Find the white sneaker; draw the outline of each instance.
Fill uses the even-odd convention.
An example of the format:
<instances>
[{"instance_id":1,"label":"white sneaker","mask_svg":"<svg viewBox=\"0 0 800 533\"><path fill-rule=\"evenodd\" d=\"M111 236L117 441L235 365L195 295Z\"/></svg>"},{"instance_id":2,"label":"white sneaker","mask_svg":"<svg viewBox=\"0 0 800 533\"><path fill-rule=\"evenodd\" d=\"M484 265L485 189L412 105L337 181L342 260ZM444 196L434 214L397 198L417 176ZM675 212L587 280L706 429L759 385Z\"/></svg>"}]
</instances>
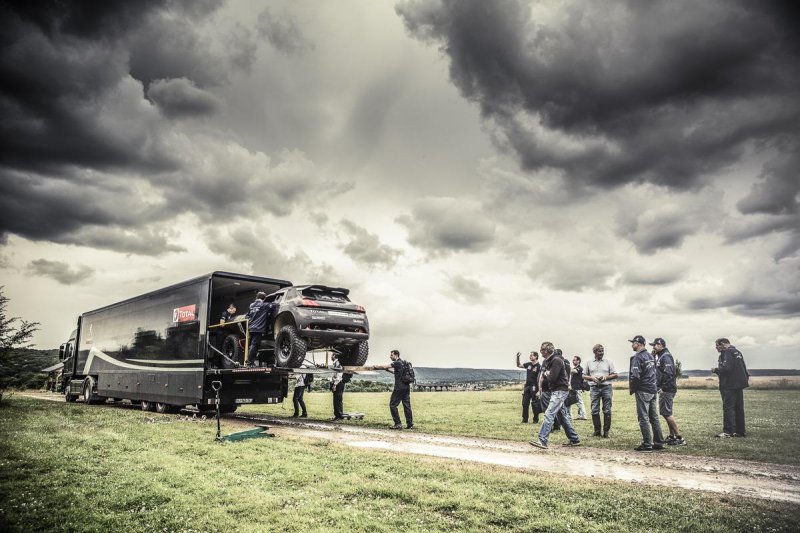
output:
<instances>
[{"instance_id":1,"label":"white sneaker","mask_svg":"<svg viewBox=\"0 0 800 533\"><path fill-rule=\"evenodd\" d=\"M717 435L715 436L718 438L731 438L732 436L733 435L724 432Z\"/></svg>"}]
</instances>

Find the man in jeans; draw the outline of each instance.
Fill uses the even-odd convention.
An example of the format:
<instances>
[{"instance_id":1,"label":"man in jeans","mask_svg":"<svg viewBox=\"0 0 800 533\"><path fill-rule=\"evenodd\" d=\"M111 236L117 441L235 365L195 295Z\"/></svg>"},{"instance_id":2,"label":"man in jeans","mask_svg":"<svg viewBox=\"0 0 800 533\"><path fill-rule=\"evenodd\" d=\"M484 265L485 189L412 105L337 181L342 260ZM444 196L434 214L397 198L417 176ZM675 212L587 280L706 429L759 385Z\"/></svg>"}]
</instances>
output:
<instances>
[{"instance_id":1,"label":"man in jeans","mask_svg":"<svg viewBox=\"0 0 800 533\"><path fill-rule=\"evenodd\" d=\"M255 301L251 304L247 314L250 346L247 361L247 366L260 366L258 354L260 348L261 342L266 336L275 307L275 303L266 302L267 294L264 292L258 292Z\"/></svg>"},{"instance_id":2,"label":"man in jeans","mask_svg":"<svg viewBox=\"0 0 800 533\"><path fill-rule=\"evenodd\" d=\"M604 357L604 348L602 344L597 344L593 347L594 359L587 362L584 374L584 380L590 383L590 398L592 418L594 429L593 437L601 437L600 405L602 399L603 424L602 437L608 438L612 419L612 409L613 389L611 381L618 377L613 362Z\"/></svg>"},{"instance_id":3,"label":"man in jeans","mask_svg":"<svg viewBox=\"0 0 800 533\"><path fill-rule=\"evenodd\" d=\"M580 439L573 426L571 417L568 410L564 403L568 393L569 383L569 375L568 365L563 358L555 355L554 345L550 342L544 342L541 346L540 353L546 358L542 364L540 381L543 389L539 393L543 406L547 404L542 425L538 437L534 437L530 444L541 449L547 449L549 436L552 430L555 418L559 417L569 442L563 445L568 446L580 446Z\"/></svg>"},{"instance_id":4,"label":"man in jeans","mask_svg":"<svg viewBox=\"0 0 800 533\"><path fill-rule=\"evenodd\" d=\"M657 393L655 361L646 348L646 341L640 334L630 340L634 354L630 359L629 382L629 389L631 394L635 394L638 421L642 435L642 443L633 450L641 452L650 452L664 449L664 440L660 425L657 408Z\"/></svg>"},{"instance_id":5,"label":"man in jeans","mask_svg":"<svg viewBox=\"0 0 800 533\"><path fill-rule=\"evenodd\" d=\"M586 420L585 413L585 409L583 399L583 390L582 386L584 381L583 376L584 369L581 365L581 358L577 355L572 358L572 364L570 380L570 389L576 392L578 411L578 416L577 420ZM571 410L571 407L567 408Z\"/></svg>"}]
</instances>

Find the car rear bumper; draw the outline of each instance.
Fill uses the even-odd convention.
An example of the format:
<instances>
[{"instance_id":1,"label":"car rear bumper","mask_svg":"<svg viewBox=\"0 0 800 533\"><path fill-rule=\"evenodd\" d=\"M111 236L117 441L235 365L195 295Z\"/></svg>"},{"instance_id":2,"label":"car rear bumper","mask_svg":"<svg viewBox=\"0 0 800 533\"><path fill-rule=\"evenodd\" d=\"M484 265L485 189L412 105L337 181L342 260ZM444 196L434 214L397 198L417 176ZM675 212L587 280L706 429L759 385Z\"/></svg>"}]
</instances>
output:
<instances>
[{"instance_id":1,"label":"car rear bumper","mask_svg":"<svg viewBox=\"0 0 800 533\"><path fill-rule=\"evenodd\" d=\"M312 340L314 344L337 345L351 345L369 339L369 334L330 329L309 329L305 328L298 331L301 337Z\"/></svg>"}]
</instances>

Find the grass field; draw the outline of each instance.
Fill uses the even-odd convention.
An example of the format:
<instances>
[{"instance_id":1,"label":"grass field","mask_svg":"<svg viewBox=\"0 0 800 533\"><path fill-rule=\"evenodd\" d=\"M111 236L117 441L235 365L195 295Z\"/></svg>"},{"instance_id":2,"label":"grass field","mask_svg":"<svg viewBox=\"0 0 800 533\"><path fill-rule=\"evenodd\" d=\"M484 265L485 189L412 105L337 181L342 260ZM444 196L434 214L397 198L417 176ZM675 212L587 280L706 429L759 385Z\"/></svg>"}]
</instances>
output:
<instances>
[{"instance_id":1,"label":"grass field","mask_svg":"<svg viewBox=\"0 0 800 533\"><path fill-rule=\"evenodd\" d=\"M800 390L753 390L747 389L745 393L747 439L718 439L713 437L722 431L721 399L718 390L680 390L675 401L675 413L680 429L690 445L678 448L670 447L670 453L725 457L788 464L800 464L800 439L795 431L800 424ZM521 424L521 391L412 393L415 426L421 431L432 433L471 436L513 440L530 440L533 428L539 429L539 425ZM612 439L591 438L592 421L574 421L584 445L626 450L638 445L641 439L633 397L625 390L619 389L614 391ZM372 427L386 427L391 421L388 408L389 393L344 393L345 411L366 413L365 421L350 421L345 423ZM332 415L332 394L320 391L305 395L310 418L327 419ZM284 417L292 415L292 405L290 400L282 405L243 407L241 413L265 413ZM567 442L563 432L553 437L555 443ZM577 418L577 406L573 406L573 416ZM588 405L588 393L584 393L584 400Z\"/></svg>"},{"instance_id":2,"label":"grass field","mask_svg":"<svg viewBox=\"0 0 800 533\"><path fill-rule=\"evenodd\" d=\"M800 517L800 506L713 495L690 491L560 477L416 456L408 457L383 452L355 450L334 443L285 437L221 444L213 442L214 422L182 422L176 417L120 408L101 408L12 397L0 407L0 526L3 531L311 531L334 530L383 531L413 530L530 531L793 531ZM421 423L451 428L452 424L431 418L418 395ZM430 401L464 401L468 397L435 393ZM501 393L493 407L508 403ZM467 431L483 427L467 421ZM492 397L479 395L478 405Z\"/></svg>"}]
</instances>

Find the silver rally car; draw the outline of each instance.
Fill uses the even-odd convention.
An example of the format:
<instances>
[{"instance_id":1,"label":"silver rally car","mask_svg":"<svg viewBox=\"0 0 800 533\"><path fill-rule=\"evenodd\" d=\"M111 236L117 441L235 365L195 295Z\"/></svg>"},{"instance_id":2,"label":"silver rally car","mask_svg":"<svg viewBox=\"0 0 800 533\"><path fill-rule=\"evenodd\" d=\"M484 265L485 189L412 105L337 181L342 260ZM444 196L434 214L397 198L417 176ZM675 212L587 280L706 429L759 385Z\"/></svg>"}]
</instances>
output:
<instances>
[{"instance_id":1,"label":"silver rally car","mask_svg":"<svg viewBox=\"0 0 800 533\"><path fill-rule=\"evenodd\" d=\"M348 366L360 366L365 364L368 357L369 322L364 308L350 301L348 289L319 285L288 286L267 296L267 301L276 303L278 307L274 315L273 330L275 341L275 361L278 366L291 367L299 367L305 358L306 351L328 347L338 352L341 364Z\"/></svg>"}]
</instances>

